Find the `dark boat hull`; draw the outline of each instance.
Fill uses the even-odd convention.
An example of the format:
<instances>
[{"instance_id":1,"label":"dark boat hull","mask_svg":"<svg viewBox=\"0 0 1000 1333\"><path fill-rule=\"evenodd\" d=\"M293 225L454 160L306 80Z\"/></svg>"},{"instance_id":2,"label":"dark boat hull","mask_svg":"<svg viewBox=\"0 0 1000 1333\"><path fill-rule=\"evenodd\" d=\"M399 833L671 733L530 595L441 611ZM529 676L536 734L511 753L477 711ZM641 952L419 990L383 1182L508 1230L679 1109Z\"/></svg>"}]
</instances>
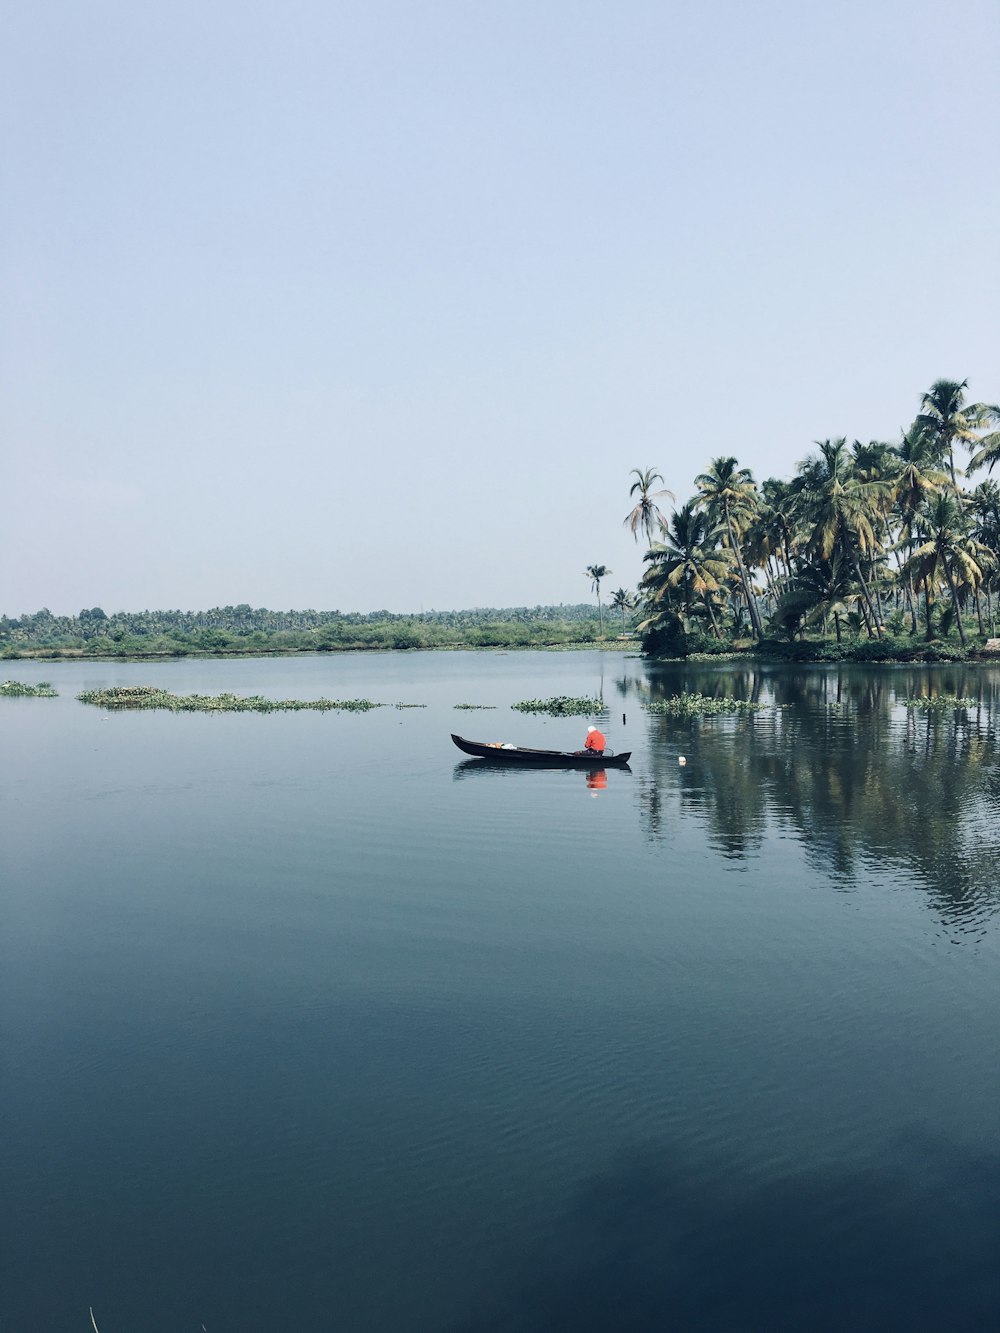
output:
<instances>
[{"instance_id":1,"label":"dark boat hull","mask_svg":"<svg viewBox=\"0 0 1000 1333\"><path fill-rule=\"evenodd\" d=\"M598 769L610 766L621 767L627 765L631 752L616 754L591 755L585 753L530 749L520 747L505 749L495 745L470 741L452 733L452 739L456 746L466 754L496 762L580 767Z\"/></svg>"}]
</instances>

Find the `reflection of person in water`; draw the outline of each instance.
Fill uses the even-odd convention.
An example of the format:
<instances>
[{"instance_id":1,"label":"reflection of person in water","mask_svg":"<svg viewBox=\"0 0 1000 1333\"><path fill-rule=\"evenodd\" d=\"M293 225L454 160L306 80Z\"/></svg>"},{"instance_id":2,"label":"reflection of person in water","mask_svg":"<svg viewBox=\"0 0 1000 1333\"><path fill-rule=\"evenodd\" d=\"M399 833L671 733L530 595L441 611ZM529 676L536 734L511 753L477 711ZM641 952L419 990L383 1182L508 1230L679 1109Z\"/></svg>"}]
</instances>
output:
<instances>
[{"instance_id":1,"label":"reflection of person in water","mask_svg":"<svg viewBox=\"0 0 1000 1333\"><path fill-rule=\"evenodd\" d=\"M586 785L589 790L602 790L607 788L607 774L605 769L598 769L587 772L586 779Z\"/></svg>"},{"instance_id":2,"label":"reflection of person in water","mask_svg":"<svg viewBox=\"0 0 1000 1333\"><path fill-rule=\"evenodd\" d=\"M603 755L606 745L606 738L594 725L588 726L588 732L585 744L585 750L593 753L597 755Z\"/></svg>"}]
</instances>

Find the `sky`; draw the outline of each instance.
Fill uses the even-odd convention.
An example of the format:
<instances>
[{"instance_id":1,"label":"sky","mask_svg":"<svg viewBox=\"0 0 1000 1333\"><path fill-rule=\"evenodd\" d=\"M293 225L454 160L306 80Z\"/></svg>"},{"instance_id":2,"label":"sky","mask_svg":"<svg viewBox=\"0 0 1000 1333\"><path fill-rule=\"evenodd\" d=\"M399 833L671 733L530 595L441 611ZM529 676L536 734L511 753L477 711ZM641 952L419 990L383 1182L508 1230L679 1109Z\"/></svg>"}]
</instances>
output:
<instances>
[{"instance_id":1,"label":"sky","mask_svg":"<svg viewBox=\"0 0 1000 1333\"><path fill-rule=\"evenodd\" d=\"M968 378L973 400L1000 400L1000 89L991 58L1000 46L1000 7L992 0L615 0L195 0L7 0L0 27L0 612L199 608L244 602L274 608L411 611L587 601L586 565L608 565L607 589L636 584L643 554L624 527L633 468L655 468L682 501L711 457L733 454L758 477L789 476L817 438L896 439L935 378Z\"/></svg>"}]
</instances>

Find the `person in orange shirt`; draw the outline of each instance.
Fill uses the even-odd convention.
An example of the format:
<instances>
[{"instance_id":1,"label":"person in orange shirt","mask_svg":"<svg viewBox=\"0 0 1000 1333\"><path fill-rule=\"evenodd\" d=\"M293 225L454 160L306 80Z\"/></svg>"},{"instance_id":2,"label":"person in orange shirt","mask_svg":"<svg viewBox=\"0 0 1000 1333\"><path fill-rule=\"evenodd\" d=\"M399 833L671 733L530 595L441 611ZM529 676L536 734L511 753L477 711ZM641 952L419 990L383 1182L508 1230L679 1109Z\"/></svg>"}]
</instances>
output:
<instances>
[{"instance_id":1,"label":"person in orange shirt","mask_svg":"<svg viewBox=\"0 0 1000 1333\"><path fill-rule=\"evenodd\" d=\"M594 726L589 726L585 744L585 750L598 755L602 755L606 747L606 737Z\"/></svg>"}]
</instances>

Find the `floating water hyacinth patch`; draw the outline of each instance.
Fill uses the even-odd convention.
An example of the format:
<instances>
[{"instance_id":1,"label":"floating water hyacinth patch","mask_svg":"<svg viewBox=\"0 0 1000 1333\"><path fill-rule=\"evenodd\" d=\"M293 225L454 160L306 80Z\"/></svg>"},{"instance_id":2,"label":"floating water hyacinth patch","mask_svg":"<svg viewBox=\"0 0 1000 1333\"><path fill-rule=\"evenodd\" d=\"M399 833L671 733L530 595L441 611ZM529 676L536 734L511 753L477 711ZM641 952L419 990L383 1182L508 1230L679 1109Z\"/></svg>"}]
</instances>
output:
<instances>
[{"instance_id":1,"label":"floating water hyacinth patch","mask_svg":"<svg viewBox=\"0 0 1000 1333\"><path fill-rule=\"evenodd\" d=\"M267 712L304 710L365 712L383 705L365 699L345 700L274 700L259 696L239 696L227 693L216 696L191 695L179 696L153 686L135 686L86 691L77 696L79 701L110 709L160 709L174 711L236 712L240 711Z\"/></svg>"},{"instance_id":2,"label":"floating water hyacinth patch","mask_svg":"<svg viewBox=\"0 0 1000 1333\"><path fill-rule=\"evenodd\" d=\"M976 706L976 699L947 694L930 697L909 698L902 701L906 708L924 711L943 711L963 709Z\"/></svg>"},{"instance_id":3,"label":"floating water hyacinth patch","mask_svg":"<svg viewBox=\"0 0 1000 1333\"><path fill-rule=\"evenodd\" d=\"M730 714L746 714L758 711L766 706L762 703L730 697L716 697L706 696L697 692L684 692L670 698L650 701L642 705L645 711L651 714L684 717Z\"/></svg>"},{"instance_id":4,"label":"floating water hyacinth patch","mask_svg":"<svg viewBox=\"0 0 1000 1333\"><path fill-rule=\"evenodd\" d=\"M45 697L49 698L58 697L56 691L49 682L41 682L34 684L11 681L0 683L0 697Z\"/></svg>"},{"instance_id":5,"label":"floating water hyacinth patch","mask_svg":"<svg viewBox=\"0 0 1000 1333\"><path fill-rule=\"evenodd\" d=\"M525 700L512 705L513 709L526 713L546 714L554 716L585 715L594 715L605 711L603 700L597 698L583 697L557 696L546 700Z\"/></svg>"},{"instance_id":6,"label":"floating water hyacinth patch","mask_svg":"<svg viewBox=\"0 0 1000 1333\"><path fill-rule=\"evenodd\" d=\"M468 703L460 703L453 706L456 710L477 711L482 711L495 710L496 705L480 705Z\"/></svg>"},{"instance_id":7,"label":"floating water hyacinth patch","mask_svg":"<svg viewBox=\"0 0 1000 1333\"><path fill-rule=\"evenodd\" d=\"M428 705L416 703L407 703L399 702L394 705L395 708L399 710L412 709L425 709Z\"/></svg>"}]
</instances>

